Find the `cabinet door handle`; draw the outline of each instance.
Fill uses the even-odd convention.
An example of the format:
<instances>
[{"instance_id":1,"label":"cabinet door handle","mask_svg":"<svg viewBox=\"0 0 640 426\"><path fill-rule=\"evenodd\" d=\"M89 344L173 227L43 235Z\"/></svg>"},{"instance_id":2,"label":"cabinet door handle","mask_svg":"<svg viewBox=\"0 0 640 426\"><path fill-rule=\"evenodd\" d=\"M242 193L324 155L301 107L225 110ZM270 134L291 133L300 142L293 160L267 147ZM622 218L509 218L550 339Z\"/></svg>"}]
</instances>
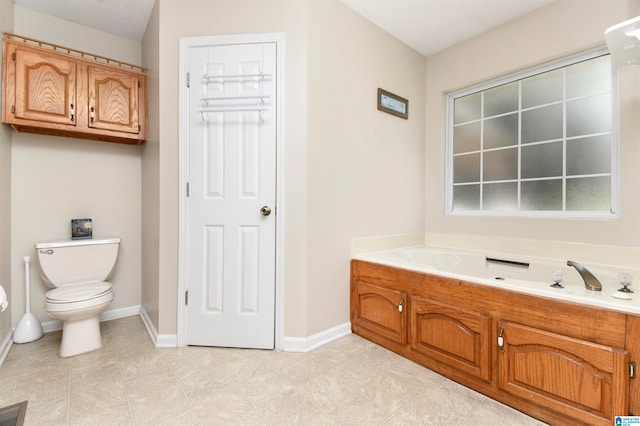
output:
<instances>
[{"instance_id":1,"label":"cabinet door handle","mask_svg":"<svg viewBox=\"0 0 640 426\"><path fill-rule=\"evenodd\" d=\"M74 106L74 104L70 104L70 121L72 121L73 122L75 117Z\"/></svg>"},{"instance_id":2,"label":"cabinet door handle","mask_svg":"<svg viewBox=\"0 0 640 426\"><path fill-rule=\"evenodd\" d=\"M404 298L401 298L401 299L398 306L398 310L401 314L403 312L403 308Z\"/></svg>"},{"instance_id":3,"label":"cabinet door handle","mask_svg":"<svg viewBox=\"0 0 640 426\"><path fill-rule=\"evenodd\" d=\"M93 112L95 111L93 105L90 109L90 123L93 124L94 124L95 113Z\"/></svg>"},{"instance_id":4,"label":"cabinet door handle","mask_svg":"<svg viewBox=\"0 0 640 426\"><path fill-rule=\"evenodd\" d=\"M504 332L504 328L502 327L500 327L499 333L497 341L498 341L498 345L501 353L504 353L504 337L503 339Z\"/></svg>"}]
</instances>

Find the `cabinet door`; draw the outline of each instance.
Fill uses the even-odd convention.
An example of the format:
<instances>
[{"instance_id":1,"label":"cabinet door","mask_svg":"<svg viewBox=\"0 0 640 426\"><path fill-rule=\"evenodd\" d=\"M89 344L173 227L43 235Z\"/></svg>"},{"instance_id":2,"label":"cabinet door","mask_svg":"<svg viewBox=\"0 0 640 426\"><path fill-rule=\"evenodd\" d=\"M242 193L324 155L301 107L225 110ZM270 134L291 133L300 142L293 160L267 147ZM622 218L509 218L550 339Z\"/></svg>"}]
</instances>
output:
<instances>
[{"instance_id":1,"label":"cabinet door","mask_svg":"<svg viewBox=\"0 0 640 426\"><path fill-rule=\"evenodd\" d=\"M626 415L629 384L628 377L628 352L508 322L498 322L499 332L502 336L503 350L498 351L499 365L499 387L505 391L591 425L610 425L613 421L613 416Z\"/></svg>"},{"instance_id":2,"label":"cabinet door","mask_svg":"<svg viewBox=\"0 0 640 426\"><path fill-rule=\"evenodd\" d=\"M415 351L453 367L488 381L491 379L491 357L490 353L491 337L490 316L451 305L426 299L419 296L412 296L411 311L411 347Z\"/></svg>"},{"instance_id":3,"label":"cabinet door","mask_svg":"<svg viewBox=\"0 0 640 426\"><path fill-rule=\"evenodd\" d=\"M16 77L15 84L15 117L18 118L67 125L75 125L76 115L76 75L77 71L75 62L55 55L20 47L15 52Z\"/></svg>"},{"instance_id":4,"label":"cabinet door","mask_svg":"<svg viewBox=\"0 0 640 426\"><path fill-rule=\"evenodd\" d=\"M404 312L404 306L407 295L403 292L379 286L361 281L357 281L354 286L352 304L353 302L352 324L353 330L357 334L360 329L364 329L399 344L406 344L407 340L406 326L407 322Z\"/></svg>"},{"instance_id":5,"label":"cabinet door","mask_svg":"<svg viewBox=\"0 0 640 426\"><path fill-rule=\"evenodd\" d=\"M93 66L89 65L87 69L88 74L89 116L88 126L92 128L138 134L141 130L139 119L139 80L137 75L128 72L110 68Z\"/></svg>"}]
</instances>

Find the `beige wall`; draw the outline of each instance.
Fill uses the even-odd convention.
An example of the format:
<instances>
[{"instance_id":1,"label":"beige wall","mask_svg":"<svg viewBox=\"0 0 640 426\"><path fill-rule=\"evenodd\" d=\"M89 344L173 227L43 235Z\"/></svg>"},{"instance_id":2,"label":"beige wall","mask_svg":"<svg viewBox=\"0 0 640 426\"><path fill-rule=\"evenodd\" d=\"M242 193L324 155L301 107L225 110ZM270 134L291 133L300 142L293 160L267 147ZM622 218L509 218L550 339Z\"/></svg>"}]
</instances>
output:
<instances>
[{"instance_id":1,"label":"beige wall","mask_svg":"<svg viewBox=\"0 0 640 426\"><path fill-rule=\"evenodd\" d=\"M11 129L5 125L0 125L0 284L7 294L8 300L11 301L12 292L11 285L11 272L12 268L11 257L11 147ZM0 0L0 32L13 32L13 0ZM11 320L12 302L4 313L0 313L0 345L11 330L12 325ZM2 88L2 81L0 81L0 91ZM0 62L0 71L3 66Z\"/></svg>"},{"instance_id":2,"label":"beige wall","mask_svg":"<svg viewBox=\"0 0 640 426\"><path fill-rule=\"evenodd\" d=\"M98 233L111 233L123 236L123 249L114 278L117 297L112 308L142 303L160 334L177 334L178 242L178 71L179 37L270 32L285 32L284 165L285 337L304 337L348 321L348 263L350 238L425 231L436 234L545 239L639 247L639 179L633 163L640 153L636 142L640 70L633 68L622 71L623 97L621 218L616 220L566 220L510 218L460 218L444 216L444 106L447 92L603 43L604 28L638 14L638 1L561 0L520 19L432 57L426 60L335 0L158 0L142 45L83 27L69 30L54 19L16 7L15 17L17 33L149 66L149 140L142 148L36 135L12 134L13 226L11 257L12 304L24 306L22 256L32 254L34 241L68 235L68 220L78 216L92 216ZM375 88L382 87L410 99L410 119L406 121L375 110ZM33 266L34 312L43 320L48 319L41 309L44 289ZM24 310L13 308L13 323L17 322ZM0 149L6 150L9 142L0 135Z\"/></svg>"},{"instance_id":3,"label":"beige wall","mask_svg":"<svg viewBox=\"0 0 640 426\"><path fill-rule=\"evenodd\" d=\"M135 41L54 17L19 6L15 6L14 14L15 26L14 33L49 42L134 64L141 64L141 44Z\"/></svg>"},{"instance_id":4,"label":"beige wall","mask_svg":"<svg viewBox=\"0 0 640 426\"><path fill-rule=\"evenodd\" d=\"M177 334L178 242L178 123L179 37L272 32L285 32L286 39L285 122L285 183L287 187L286 212L298 221L287 223L285 231L287 238L286 256L292 256L286 279L294 289L287 288L287 292L294 292L305 283L304 259L306 250L306 222L305 218L306 142L306 2L295 0L272 1L256 0L239 1L201 0L159 0L159 91L162 101L159 106L158 134L159 138L159 198L157 204L144 207L159 210L158 261L159 266L158 283L158 304L159 318L156 326L160 334ZM143 191L154 190L154 182L145 180ZM144 300L145 305L155 303L153 290L148 290L150 300ZM155 285L145 279L143 294L147 294L146 286ZM152 236L146 234L144 245L151 241Z\"/></svg>"},{"instance_id":5,"label":"beige wall","mask_svg":"<svg viewBox=\"0 0 640 426\"><path fill-rule=\"evenodd\" d=\"M50 321L43 308L46 289L39 276L33 244L41 240L70 238L70 219L89 217L93 219L94 237L116 235L122 238L118 262L111 280L114 286L115 298L109 309L125 308L140 304L141 166L140 147L117 144L13 132L12 137L12 195L11 202L12 230L11 243L12 321L15 326L24 313L24 256L31 256L31 311L42 321ZM140 63L140 44L135 42L15 6L15 33L133 63Z\"/></svg>"},{"instance_id":6,"label":"beige wall","mask_svg":"<svg viewBox=\"0 0 640 426\"><path fill-rule=\"evenodd\" d=\"M526 16L429 58L427 62L426 149L426 228L428 232L449 235L488 236L495 238L535 239L636 247L640 246L640 178L637 172L637 163L640 156L640 145L637 140L640 91L638 87L640 68L634 67L622 71L622 94L623 116L621 126L621 191L620 218L607 220L537 218L458 217L444 215L445 102L447 93L518 70L604 44L603 34L606 28L638 14L639 1L561 0Z\"/></svg>"},{"instance_id":7,"label":"beige wall","mask_svg":"<svg viewBox=\"0 0 640 426\"><path fill-rule=\"evenodd\" d=\"M310 2L309 12L308 115L308 219L306 301L306 329L297 331L298 335L306 336L349 321L349 264L351 239L357 237L419 232L424 231L424 170L425 58L339 2L318 0ZM378 86L409 99L409 119L405 120L376 110L376 98Z\"/></svg>"},{"instance_id":8,"label":"beige wall","mask_svg":"<svg viewBox=\"0 0 640 426\"><path fill-rule=\"evenodd\" d=\"M424 203L423 145L424 135L424 58L334 0L230 1L178 0L159 0L159 90L163 100L159 107L159 199L142 208L159 209L158 333L176 333L176 319L178 235L178 45L179 37L274 32L285 32L285 53L284 146L284 210L284 235L285 337L303 337L349 321L349 282L348 269L350 238L390 233L423 231ZM409 98L411 103L411 119L407 121L376 111L375 99L377 87L383 87ZM154 305L156 297L154 291L145 287L156 285L144 278L143 305ZM155 190L153 177L147 183L145 170L143 193Z\"/></svg>"},{"instance_id":9,"label":"beige wall","mask_svg":"<svg viewBox=\"0 0 640 426\"><path fill-rule=\"evenodd\" d=\"M142 149L142 216L141 257L142 279L141 298L143 309L157 328L159 321L159 242L160 230L159 226L160 216L159 206L160 198L159 186L160 182L159 165L160 143L159 127L160 107L160 98L159 81L160 77L159 62L160 53L159 44L159 3L156 2L142 41L142 65L147 68L148 118L148 132L147 139Z\"/></svg>"}]
</instances>

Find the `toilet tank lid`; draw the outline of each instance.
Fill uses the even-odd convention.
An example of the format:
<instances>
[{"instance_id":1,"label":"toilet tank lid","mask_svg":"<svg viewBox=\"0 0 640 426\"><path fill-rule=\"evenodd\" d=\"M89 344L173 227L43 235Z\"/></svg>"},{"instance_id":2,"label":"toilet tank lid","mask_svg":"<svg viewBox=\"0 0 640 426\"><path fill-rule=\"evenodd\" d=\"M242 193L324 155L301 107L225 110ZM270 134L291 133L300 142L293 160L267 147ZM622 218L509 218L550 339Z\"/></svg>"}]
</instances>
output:
<instances>
[{"instance_id":1,"label":"toilet tank lid","mask_svg":"<svg viewBox=\"0 0 640 426\"><path fill-rule=\"evenodd\" d=\"M119 244L121 240L117 237L112 237L108 238L96 238L88 239L66 240L61 241L41 242L35 245L36 249L57 248L63 247L80 246L87 245L110 244Z\"/></svg>"}]
</instances>

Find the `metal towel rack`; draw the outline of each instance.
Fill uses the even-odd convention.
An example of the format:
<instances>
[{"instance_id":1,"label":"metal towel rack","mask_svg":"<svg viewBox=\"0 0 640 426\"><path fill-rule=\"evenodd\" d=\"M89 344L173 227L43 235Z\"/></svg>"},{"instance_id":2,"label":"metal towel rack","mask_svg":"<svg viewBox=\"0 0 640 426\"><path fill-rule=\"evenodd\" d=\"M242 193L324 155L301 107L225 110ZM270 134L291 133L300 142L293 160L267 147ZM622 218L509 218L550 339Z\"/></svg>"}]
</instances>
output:
<instances>
[{"instance_id":1,"label":"metal towel rack","mask_svg":"<svg viewBox=\"0 0 640 426\"><path fill-rule=\"evenodd\" d=\"M226 79L239 78L258 78L261 80L271 79L272 75L270 74L266 74L262 73L256 74L248 74L226 75L221 75L211 76L206 74L202 75L204 80L223 79L228 78Z\"/></svg>"},{"instance_id":2,"label":"metal towel rack","mask_svg":"<svg viewBox=\"0 0 640 426\"><path fill-rule=\"evenodd\" d=\"M205 96L201 97L201 100L208 104L209 101L223 101L228 100L259 99L262 104L265 104L265 99L269 99L271 97L268 95L233 95L231 96Z\"/></svg>"},{"instance_id":3,"label":"metal towel rack","mask_svg":"<svg viewBox=\"0 0 640 426\"><path fill-rule=\"evenodd\" d=\"M268 100L272 97L261 93L256 95L233 95L211 96L203 96L199 99L206 105L198 111L201 113L203 121L208 121L207 113L216 112L258 112L260 121L264 121L262 113L269 110L269 104L264 101ZM204 74L202 78L206 81L215 80L233 79L256 78L260 81L266 80L272 78L271 74L262 73L256 74L218 75L214 76ZM209 104L218 101L228 101L231 100L258 100L260 103L256 105L219 105L217 106Z\"/></svg>"},{"instance_id":4,"label":"metal towel rack","mask_svg":"<svg viewBox=\"0 0 640 426\"><path fill-rule=\"evenodd\" d=\"M206 113L213 112L258 112L259 117L261 121L265 121L264 120L262 113L269 110L268 106L256 105L255 107L245 106L239 106L235 107L231 106L223 107L209 107L200 109L199 111L201 114L203 121L209 121Z\"/></svg>"}]
</instances>

